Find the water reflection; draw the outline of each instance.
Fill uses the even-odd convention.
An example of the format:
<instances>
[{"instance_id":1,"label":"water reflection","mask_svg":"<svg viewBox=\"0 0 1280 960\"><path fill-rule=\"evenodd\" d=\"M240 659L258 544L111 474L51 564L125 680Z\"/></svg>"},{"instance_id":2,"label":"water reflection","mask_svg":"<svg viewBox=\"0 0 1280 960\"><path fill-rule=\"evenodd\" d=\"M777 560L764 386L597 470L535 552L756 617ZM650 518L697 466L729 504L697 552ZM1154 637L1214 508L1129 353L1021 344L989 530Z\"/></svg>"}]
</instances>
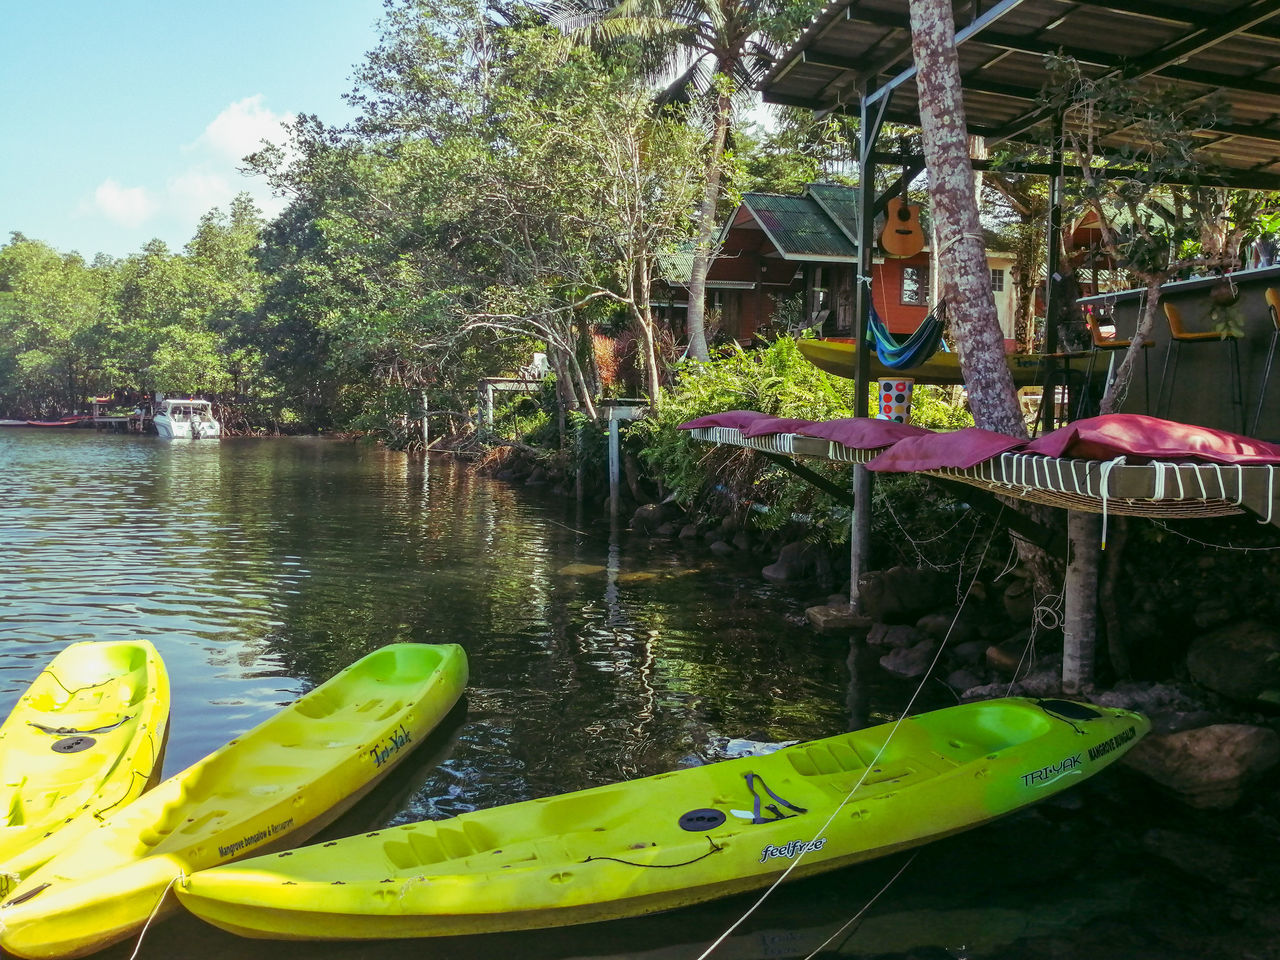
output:
<instances>
[{"instance_id":1,"label":"water reflection","mask_svg":"<svg viewBox=\"0 0 1280 960\"><path fill-rule=\"evenodd\" d=\"M714 759L728 738L776 741L826 736L847 729L850 720L898 710L909 692L878 675L873 654L815 634L802 624L806 596L763 583L755 569L737 572L679 544L638 539L557 499L479 479L447 463L423 464L368 447L316 440L168 444L140 437L13 430L0 431L0 702L5 711L54 653L72 640L146 637L158 646L171 672L174 704L166 773L175 773L370 650L392 641L461 642L469 653L472 677L464 708L442 732L333 828L330 836L567 791ZM856 930L826 951L861 956L1013 957L1034 937L1077 945L1099 917L1165 917L1170 899L1188 895L1164 882L1136 884L1134 844L1098 844L1122 822L1148 815L1149 801L1112 794L1121 777L1087 783L1089 804L1034 811L926 849ZM752 903L742 898L647 919L540 933L431 942L283 946L243 942L181 916L151 929L140 957L495 957L695 957ZM892 859L785 886L716 952L725 958L805 956L854 915L902 864Z\"/></svg>"}]
</instances>

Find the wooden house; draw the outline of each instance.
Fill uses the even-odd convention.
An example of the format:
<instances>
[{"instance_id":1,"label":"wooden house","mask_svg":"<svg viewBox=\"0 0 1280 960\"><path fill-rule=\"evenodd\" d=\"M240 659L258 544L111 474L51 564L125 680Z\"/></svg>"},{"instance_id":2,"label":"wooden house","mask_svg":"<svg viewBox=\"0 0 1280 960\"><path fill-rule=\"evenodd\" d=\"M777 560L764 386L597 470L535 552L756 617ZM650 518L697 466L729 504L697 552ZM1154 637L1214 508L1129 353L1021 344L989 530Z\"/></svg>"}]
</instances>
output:
<instances>
[{"instance_id":1,"label":"wooden house","mask_svg":"<svg viewBox=\"0 0 1280 960\"><path fill-rule=\"evenodd\" d=\"M831 184L809 184L801 196L749 192L724 223L718 236L719 249L707 276L707 308L718 312L721 337L746 343L765 327L819 328L823 337L850 337L854 335L854 286L858 265L857 188ZM931 252L927 247L911 257L891 258L880 253L873 259L872 286L874 307L891 332L904 335L915 330L938 298L931 271ZM1015 307L1011 278L1012 254L988 252L1001 326L1012 339ZM688 291L682 283L672 282L665 297L660 297L677 332L682 330ZM677 263L675 276L689 276L686 263L682 274Z\"/></svg>"}]
</instances>

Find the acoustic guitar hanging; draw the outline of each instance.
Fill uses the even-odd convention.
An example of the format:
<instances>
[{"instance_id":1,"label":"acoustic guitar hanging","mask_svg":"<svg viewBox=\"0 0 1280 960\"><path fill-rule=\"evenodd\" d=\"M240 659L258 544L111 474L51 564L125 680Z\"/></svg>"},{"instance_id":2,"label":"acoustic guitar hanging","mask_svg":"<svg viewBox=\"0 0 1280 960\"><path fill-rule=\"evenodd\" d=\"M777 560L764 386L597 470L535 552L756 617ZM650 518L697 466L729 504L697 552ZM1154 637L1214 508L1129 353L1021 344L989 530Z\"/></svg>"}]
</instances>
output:
<instances>
[{"instance_id":1,"label":"acoustic guitar hanging","mask_svg":"<svg viewBox=\"0 0 1280 960\"><path fill-rule=\"evenodd\" d=\"M880 236L880 243L886 255L892 258L909 258L921 252L925 244L925 238L919 219L920 205L909 203L907 194L908 180L907 172L904 168L901 184L901 194L888 200L885 218L885 223Z\"/></svg>"}]
</instances>

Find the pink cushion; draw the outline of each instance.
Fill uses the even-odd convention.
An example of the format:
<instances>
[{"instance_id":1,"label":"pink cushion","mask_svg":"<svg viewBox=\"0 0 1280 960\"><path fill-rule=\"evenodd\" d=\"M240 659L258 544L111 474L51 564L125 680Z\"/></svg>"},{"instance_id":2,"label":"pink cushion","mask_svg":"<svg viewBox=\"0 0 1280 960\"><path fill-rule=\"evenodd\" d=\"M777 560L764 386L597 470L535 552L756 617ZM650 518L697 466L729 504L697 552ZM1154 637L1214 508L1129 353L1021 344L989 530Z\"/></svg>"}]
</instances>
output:
<instances>
[{"instance_id":1,"label":"pink cushion","mask_svg":"<svg viewBox=\"0 0 1280 960\"><path fill-rule=\"evenodd\" d=\"M767 417L752 422L743 429L743 435L747 438L797 432L799 428L812 425L812 421L798 418L783 418Z\"/></svg>"},{"instance_id":2,"label":"pink cushion","mask_svg":"<svg viewBox=\"0 0 1280 960\"><path fill-rule=\"evenodd\" d=\"M1027 441L1004 434L976 427L970 427L953 432L904 438L867 463L868 470L886 472L907 472L951 468L967 468L1024 445Z\"/></svg>"},{"instance_id":3,"label":"pink cushion","mask_svg":"<svg viewBox=\"0 0 1280 960\"><path fill-rule=\"evenodd\" d=\"M1111 414L1073 422L1032 441L1022 452L1058 457L1110 460L1122 455L1136 462L1155 460L1206 462L1225 464L1280 464L1280 446L1224 431L1136 414Z\"/></svg>"},{"instance_id":4,"label":"pink cushion","mask_svg":"<svg viewBox=\"0 0 1280 960\"><path fill-rule=\"evenodd\" d=\"M809 426L797 428L796 432L803 435L831 440L851 449L869 450L887 447L905 438L929 434L928 429L894 421L865 418L845 418L824 422L814 423Z\"/></svg>"},{"instance_id":5,"label":"pink cushion","mask_svg":"<svg viewBox=\"0 0 1280 960\"><path fill-rule=\"evenodd\" d=\"M679 429L691 429L709 427L725 427L743 430L752 423L763 418L768 419L774 419L770 415L755 411L739 410L733 410L704 416L681 424Z\"/></svg>"}]
</instances>

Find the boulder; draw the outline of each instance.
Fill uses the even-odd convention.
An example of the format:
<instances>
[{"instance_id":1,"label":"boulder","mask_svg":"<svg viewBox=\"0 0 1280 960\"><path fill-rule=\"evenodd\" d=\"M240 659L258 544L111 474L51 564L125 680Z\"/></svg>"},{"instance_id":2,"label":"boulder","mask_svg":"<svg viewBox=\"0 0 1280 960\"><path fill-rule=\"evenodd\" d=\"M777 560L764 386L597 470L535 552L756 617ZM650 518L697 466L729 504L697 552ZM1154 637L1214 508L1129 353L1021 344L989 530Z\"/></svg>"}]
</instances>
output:
<instances>
[{"instance_id":1,"label":"boulder","mask_svg":"<svg viewBox=\"0 0 1280 960\"><path fill-rule=\"evenodd\" d=\"M955 607L926 614L916 622L916 627L932 639L945 640L951 645L963 644L977 639L983 617L974 605L969 605L957 612Z\"/></svg>"},{"instance_id":2,"label":"boulder","mask_svg":"<svg viewBox=\"0 0 1280 960\"><path fill-rule=\"evenodd\" d=\"M682 540L695 540L699 538L699 532L697 524L693 523L687 523L679 530L678 538Z\"/></svg>"},{"instance_id":3,"label":"boulder","mask_svg":"<svg viewBox=\"0 0 1280 960\"><path fill-rule=\"evenodd\" d=\"M1259 621L1250 620L1218 628L1200 635L1191 645L1187 654L1187 664L1191 679L1207 688L1235 700L1247 702L1270 698L1268 694L1280 690L1280 631Z\"/></svg>"},{"instance_id":4,"label":"boulder","mask_svg":"<svg viewBox=\"0 0 1280 960\"><path fill-rule=\"evenodd\" d=\"M1014 578L1005 589L1002 596L1003 608L1010 621L1017 626L1029 626L1034 619L1037 602L1033 585L1028 579Z\"/></svg>"},{"instance_id":5,"label":"boulder","mask_svg":"<svg viewBox=\"0 0 1280 960\"><path fill-rule=\"evenodd\" d=\"M989 667L1006 674L1012 674L1021 666L1025 670L1027 666L1025 659L1028 655L1028 649L1030 634L1029 630L1007 639L1000 643L988 646L986 650L986 662Z\"/></svg>"},{"instance_id":6,"label":"boulder","mask_svg":"<svg viewBox=\"0 0 1280 960\"><path fill-rule=\"evenodd\" d=\"M912 647L894 649L880 658L880 664L887 672L906 679L913 679L923 676L932 664L939 645L934 641L925 641Z\"/></svg>"},{"instance_id":7,"label":"boulder","mask_svg":"<svg viewBox=\"0 0 1280 960\"><path fill-rule=\"evenodd\" d=\"M948 686L957 691L962 692L969 690L982 684L983 678L970 668L960 668L948 674L945 681Z\"/></svg>"},{"instance_id":8,"label":"boulder","mask_svg":"<svg viewBox=\"0 0 1280 960\"><path fill-rule=\"evenodd\" d=\"M657 533L664 520L664 512L662 506L655 504L646 504L639 507L633 515L631 522L631 529L635 532L645 534Z\"/></svg>"},{"instance_id":9,"label":"boulder","mask_svg":"<svg viewBox=\"0 0 1280 960\"><path fill-rule=\"evenodd\" d=\"M986 652L989 645L982 640L972 640L967 642L954 645L950 649L950 656L955 662L972 666L977 666L985 663Z\"/></svg>"},{"instance_id":10,"label":"boulder","mask_svg":"<svg viewBox=\"0 0 1280 960\"><path fill-rule=\"evenodd\" d=\"M775 562L763 568L762 573L765 579L775 582L793 582L825 575L830 569L830 562L825 550L817 544L806 541L798 541L783 545Z\"/></svg>"},{"instance_id":11,"label":"boulder","mask_svg":"<svg viewBox=\"0 0 1280 960\"><path fill-rule=\"evenodd\" d=\"M1225 723L1163 735L1149 735L1124 757L1123 762L1163 786L1188 805L1198 809L1228 809L1239 801L1247 784L1280 762L1280 735L1270 729L1246 724Z\"/></svg>"},{"instance_id":12,"label":"boulder","mask_svg":"<svg viewBox=\"0 0 1280 960\"><path fill-rule=\"evenodd\" d=\"M727 557L735 555L737 551L732 545L720 539L716 539L710 543L709 548L714 555L721 557Z\"/></svg>"},{"instance_id":13,"label":"boulder","mask_svg":"<svg viewBox=\"0 0 1280 960\"><path fill-rule=\"evenodd\" d=\"M1219 699L1214 695L1192 684L1127 682L1097 693L1093 699L1098 705L1134 710L1144 714L1151 720L1153 734L1166 734L1233 721L1238 718L1208 702L1206 698Z\"/></svg>"},{"instance_id":14,"label":"boulder","mask_svg":"<svg viewBox=\"0 0 1280 960\"><path fill-rule=\"evenodd\" d=\"M871 572L859 579L859 601L862 612L876 621L888 623L913 623L923 615L937 609L950 600L954 600L953 587L948 578L936 571L917 569L900 565L887 570Z\"/></svg>"}]
</instances>

